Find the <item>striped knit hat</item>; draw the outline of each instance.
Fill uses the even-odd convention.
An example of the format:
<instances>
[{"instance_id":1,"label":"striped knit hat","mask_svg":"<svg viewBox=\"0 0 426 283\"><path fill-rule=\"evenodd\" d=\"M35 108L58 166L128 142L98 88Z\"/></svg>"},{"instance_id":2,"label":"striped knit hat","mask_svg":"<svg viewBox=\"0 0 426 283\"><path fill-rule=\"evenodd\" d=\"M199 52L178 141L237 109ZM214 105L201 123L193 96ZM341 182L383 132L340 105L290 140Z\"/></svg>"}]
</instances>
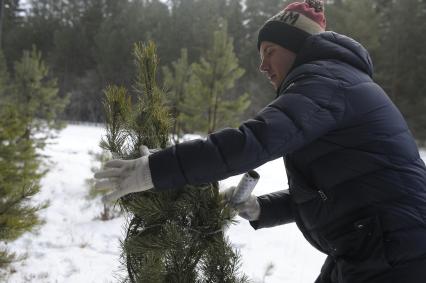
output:
<instances>
[{"instance_id":1,"label":"striped knit hat","mask_svg":"<svg viewBox=\"0 0 426 283\"><path fill-rule=\"evenodd\" d=\"M260 51L260 46L263 41L270 41L296 53L300 50L306 38L310 36L324 31L326 26L326 21L324 13L324 5L322 0L305 0L305 2L296 2L288 5L285 9L266 21L259 31L257 47Z\"/></svg>"}]
</instances>

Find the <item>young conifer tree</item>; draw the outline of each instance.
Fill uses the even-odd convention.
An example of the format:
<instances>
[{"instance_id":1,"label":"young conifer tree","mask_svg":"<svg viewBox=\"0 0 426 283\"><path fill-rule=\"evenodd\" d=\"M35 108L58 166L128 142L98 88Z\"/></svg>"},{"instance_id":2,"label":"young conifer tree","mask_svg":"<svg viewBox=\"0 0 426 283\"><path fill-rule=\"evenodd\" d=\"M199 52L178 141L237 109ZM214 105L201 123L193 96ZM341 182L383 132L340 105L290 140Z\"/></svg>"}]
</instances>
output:
<instances>
[{"instance_id":1,"label":"young conifer tree","mask_svg":"<svg viewBox=\"0 0 426 283\"><path fill-rule=\"evenodd\" d=\"M60 121L59 117L65 108L68 102L68 97L59 97L59 90L56 79L51 78L49 74L49 69L41 58L41 52L37 51L35 47L30 51L24 51L21 59L14 64L14 74L11 99L17 106L22 118L27 126L23 138L33 140L37 148L42 149L45 147L47 138L54 137L53 130L59 130L65 125Z\"/></svg>"},{"instance_id":2,"label":"young conifer tree","mask_svg":"<svg viewBox=\"0 0 426 283\"><path fill-rule=\"evenodd\" d=\"M26 118L30 109L24 107L16 100L23 94L18 86L27 85L27 90L37 86L37 91L46 91L40 69L33 64L15 64L15 76L10 78L6 69L3 56L0 52L0 244L6 243L15 240L25 232L29 231L41 223L36 213L46 205L44 204L35 205L30 199L40 191L40 180L45 173L41 169L41 160L37 152L37 144L28 132L31 127L30 120ZM0 250L0 269L4 271L7 266L14 258L14 254L8 251L2 244ZM24 71L26 76L20 76ZM25 80L29 77L34 80ZM33 94L32 90L26 93ZM48 87L49 91L55 89Z\"/></svg>"},{"instance_id":3,"label":"young conifer tree","mask_svg":"<svg viewBox=\"0 0 426 283\"><path fill-rule=\"evenodd\" d=\"M26 128L20 117L20 113L16 111L14 105L1 102L0 107L0 211L0 242L9 242L15 240L25 232L29 231L41 222L35 213L43 206L36 206L31 203L31 197L38 193L40 189L39 182L42 176L38 171L39 163L36 157L34 143L30 140L22 139L22 136L25 132ZM0 269L5 268L11 261L14 256L0 246Z\"/></svg>"},{"instance_id":4,"label":"young conifer tree","mask_svg":"<svg viewBox=\"0 0 426 283\"><path fill-rule=\"evenodd\" d=\"M210 48L199 61L191 66L191 78L187 88L188 92L184 106L186 110L181 116L182 122L193 130L205 133L212 133L220 127L231 126L236 126L239 124L240 116L250 105L249 95L247 93L236 97L231 96L231 90L234 86L236 81L243 76L245 70L239 67L239 63L233 48L233 40L228 34L226 21L221 21L219 29L214 32L212 44Z\"/></svg>"},{"instance_id":5,"label":"young conifer tree","mask_svg":"<svg viewBox=\"0 0 426 283\"><path fill-rule=\"evenodd\" d=\"M222 230L231 223L232 216L229 208L225 206L219 193L218 183L178 188L165 192L148 191L141 193L134 193L121 198L120 204L127 213L128 221L126 236L122 243L122 256L128 275L124 282L174 282L179 283L202 282L247 282L246 277L238 274L239 256L232 248ZM132 94L124 88L115 86L108 87L105 92L105 105L107 134L101 145L104 149L110 150L115 157L127 159L140 157L139 149L142 144L152 148L164 148L168 145L169 133L172 122L165 106L165 94L158 85L156 79L158 60L154 43L150 41L147 45L136 44L134 48L134 56L137 69L137 75ZM133 94L134 102L130 102Z\"/></svg>"}]
</instances>

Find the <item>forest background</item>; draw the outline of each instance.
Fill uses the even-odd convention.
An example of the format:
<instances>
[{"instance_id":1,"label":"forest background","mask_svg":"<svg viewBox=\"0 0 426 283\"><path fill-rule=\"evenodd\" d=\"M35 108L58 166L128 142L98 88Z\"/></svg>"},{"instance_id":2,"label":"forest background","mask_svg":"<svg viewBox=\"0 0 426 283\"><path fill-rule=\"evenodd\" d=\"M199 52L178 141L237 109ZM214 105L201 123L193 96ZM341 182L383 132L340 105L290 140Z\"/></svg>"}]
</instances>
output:
<instances>
[{"instance_id":1,"label":"forest background","mask_svg":"<svg viewBox=\"0 0 426 283\"><path fill-rule=\"evenodd\" d=\"M166 1L152 0L2 0L1 45L9 73L13 76L15 63L21 58L24 50L38 50L49 69L49 78L57 80L60 97L67 97L68 103L60 118L69 121L105 122L102 103L103 91L107 85L114 84L128 87L132 85L135 68L132 55L132 50L134 42L152 40L156 43L162 68L169 67L186 53L188 64L196 63L205 55L214 42L213 33L227 24L225 31L231 39L239 67L243 70L233 86L226 91L227 95L236 99L244 94L250 104L238 109L236 119L219 121L215 128L234 126L253 115L274 98L274 91L258 69L259 60L256 45L258 30L265 20L278 12L291 1L277 0L170 0ZM348 35L363 44L370 52L375 68L375 80L383 87L405 116L417 140L423 144L426 140L426 58L426 0L328 0L326 4L327 29ZM198 127L187 120L181 131L196 132ZM167 71L160 71L160 80L167 78ZM228 110L232 111L232 105L228 105ZM166 83L165 90L169 90Z\"/></svg>"}]
</instances>

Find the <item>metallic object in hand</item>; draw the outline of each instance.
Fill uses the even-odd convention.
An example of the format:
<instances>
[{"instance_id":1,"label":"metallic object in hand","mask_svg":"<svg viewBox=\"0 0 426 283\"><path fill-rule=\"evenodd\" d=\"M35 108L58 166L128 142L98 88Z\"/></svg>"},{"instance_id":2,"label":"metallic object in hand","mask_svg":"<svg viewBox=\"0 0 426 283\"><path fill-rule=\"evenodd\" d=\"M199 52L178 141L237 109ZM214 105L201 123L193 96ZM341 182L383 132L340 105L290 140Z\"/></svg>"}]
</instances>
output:
<instances>
[{"instance_id":1,"label":"metallic object in hand","mask_svg":"<svg viewBox=\"0 0 426 283\"><path fill-rule=\"evenodd\" d=\"M230 202L234 204L237 204L245 202L249 197L254 189L260 177L260 176L256 171L252 170L244 174L238 185L234 191Z\"/></svg>"}]
</instances>

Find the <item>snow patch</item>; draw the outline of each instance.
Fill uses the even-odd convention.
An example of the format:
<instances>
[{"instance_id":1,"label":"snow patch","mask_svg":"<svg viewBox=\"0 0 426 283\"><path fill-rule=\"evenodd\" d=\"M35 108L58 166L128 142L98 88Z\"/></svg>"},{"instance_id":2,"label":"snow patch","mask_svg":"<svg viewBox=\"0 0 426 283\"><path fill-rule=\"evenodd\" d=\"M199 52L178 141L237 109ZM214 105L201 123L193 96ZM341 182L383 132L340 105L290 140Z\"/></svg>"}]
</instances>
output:
<instances>
[{"instance_id":1,"label":"snow patch","mask_svg":"<svg viewBox=\"0 0 426 283\"><path fill-rule=\"evenodd\" d=\"M37 202L50 201L50 206L39 214L46 223L37 230L26 234L14 242L8 244L8 248L19 255L24 255L24 259L13 264L10 269L15 270L7 281L11 283L34 282L59 282L63 283L72 282L117 282L117 278L124 275L123 267L120 262L120 240L123 236L124 216L108 221L101 221L97 219L103 208L99 199L91 200L86 199L88 191L85 180L92 177L92 158L88 152L100 152L99 143L105 130L99 126L81 125L70 125L61 131L55 143L49 143L43 153L49 156L51 170L42 181L42 189L36 198ZM227 235L235 247L239 249L242 256L242 270L255 282L280 283L284 282L295 283L310 283L314 281L326 256L314 249L305 239L294 223L286 225L255 231L246 220L239 218L239 223L230 227L227 231ZM287 188L287 182L283 161L279 158L256 169L261 177L253 193L259 195ZM220 182L222 189L237 185L242 175L231 177ZM201 137L196 135L187 135L185 141ZM426 150L421 150L421 157L426 160Z\"/></svg>"}]
</instances>

